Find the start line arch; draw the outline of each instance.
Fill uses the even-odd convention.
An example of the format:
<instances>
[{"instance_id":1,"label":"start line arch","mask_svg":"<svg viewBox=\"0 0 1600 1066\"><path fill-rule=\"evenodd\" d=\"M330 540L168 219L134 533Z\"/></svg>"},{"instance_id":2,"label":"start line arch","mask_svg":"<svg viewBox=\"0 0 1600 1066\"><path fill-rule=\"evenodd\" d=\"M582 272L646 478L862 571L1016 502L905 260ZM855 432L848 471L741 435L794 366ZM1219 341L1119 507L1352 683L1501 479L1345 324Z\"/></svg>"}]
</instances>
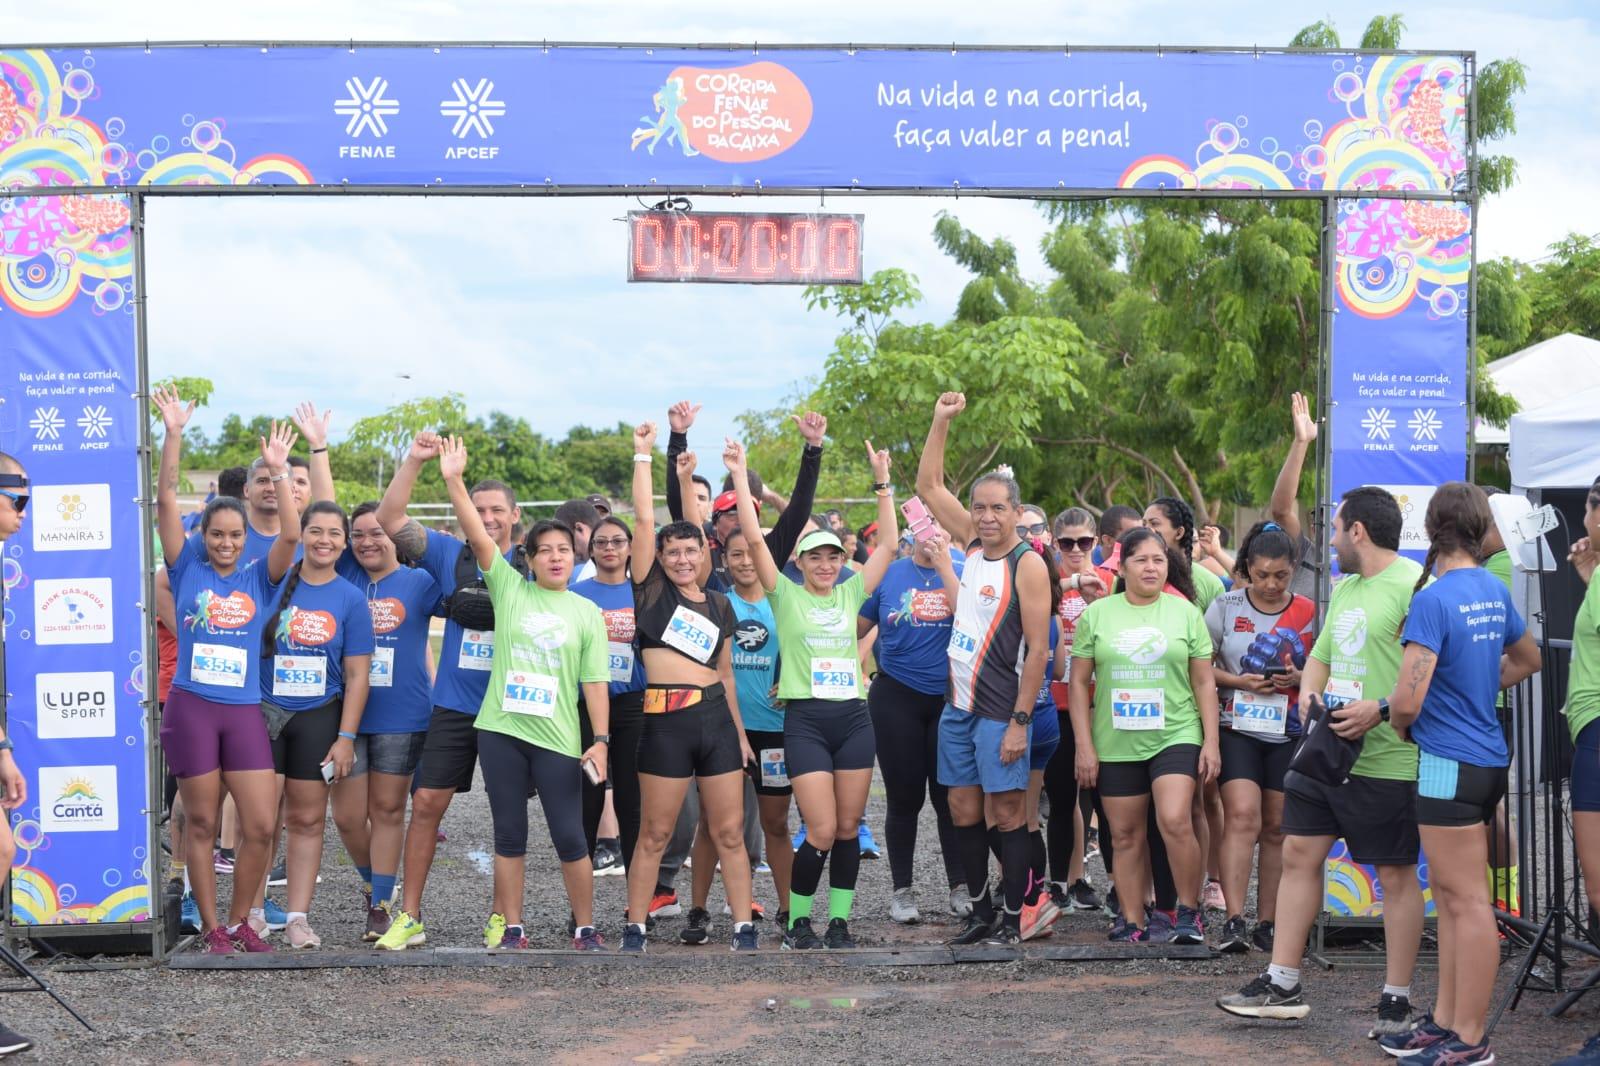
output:
<instances>
[{"instance_id":1,"label":"start line arch","mask_svg":"<svg viewBox=\"0 0 1600 1066\"><path fill-rule=\"evenodd\" d=\"M1403 548L1425 549L1421 520L1434 484L1468 475L1474 382L1475 58L1472 53L1169 48L565 44L561 43L192 43L18 46L0 51L0 445L25 461L35 486L28 535L4 548L6 664L12 679L9 730L31 787L28 807L12 814L20 854L12 876L9 932L125 934L165 954L162 922L153 921L161 804L148 611L153 560L143 235L147 196L428 194L551 195L812 193L1050 198L1165 197L1314 198L1322 207L1322 293L1319 371L1318 511L1359 483L1388 486L1407 515ZM1353 913L1372 906L1371 875L1347 863L1334 880Z\"/></svg>"}]
</instances>

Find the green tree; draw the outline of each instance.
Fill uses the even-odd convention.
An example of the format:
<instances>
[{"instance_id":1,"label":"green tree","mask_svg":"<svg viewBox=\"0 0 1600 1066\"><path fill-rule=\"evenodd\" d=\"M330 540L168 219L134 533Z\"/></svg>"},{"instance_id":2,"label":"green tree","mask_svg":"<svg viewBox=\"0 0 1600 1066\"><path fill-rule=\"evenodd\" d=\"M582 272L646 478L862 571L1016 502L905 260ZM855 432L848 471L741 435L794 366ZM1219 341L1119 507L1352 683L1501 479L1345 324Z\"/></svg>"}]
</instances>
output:
<instances>
[{"instance_id":1,"label":"green tree","mask_svg":"<svg viewBox=\"0 0 1600 1066\"><path fill-rule=\"evenodd\" d=\"M1551 256L1525 271L1524 278L1528 292L1532 325L1528 339L1533 342L1570 332L1600 340L1600 234L1588 236L1573 233L1551 246Z\"/></svg>"}]
</instances>

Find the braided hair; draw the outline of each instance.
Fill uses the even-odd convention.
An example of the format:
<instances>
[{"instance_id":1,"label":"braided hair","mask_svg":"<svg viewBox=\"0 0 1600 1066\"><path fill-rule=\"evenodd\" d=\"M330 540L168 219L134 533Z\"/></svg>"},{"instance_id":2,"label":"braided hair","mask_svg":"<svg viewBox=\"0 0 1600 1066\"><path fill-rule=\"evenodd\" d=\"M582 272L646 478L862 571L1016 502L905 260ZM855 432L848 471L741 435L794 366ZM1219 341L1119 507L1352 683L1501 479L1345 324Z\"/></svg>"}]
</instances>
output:
<instances>
[{"instance_id":1,"label":"braided hair","mask_svg":"<svg viewBox=\"0 0 1600 1066\"><path fill-rule=\"evenodd\" d=\"M1129 530L1119 541L1120 556L1125 562L1145 541L1153 539L1162 545L1168 561L1168 583L1193 605L1198 598L1188 562L1177 549L1167 544L1159 534L1143 526ZM1125 577L1119 571L1114 592L1123 593L1126 589Z\"/></svg>"},{"instance_id":2,"label":"braided hair","mask_svg":"<svg viewBox=\"0 0 1600 1066\"><path fill-rule=\"evenodd\" d=\"M301 579L304 559L302 553L302 558L294 562L287 573L277 603L277 607L264 626L262 632L263 655L271 655L275 652L277 629L282 616L289 608ZM336 502L329 500L318 500L309 505L301 516L302 532L307 527L313 516L320 514L333 514L338 516L343 525L346 540L348 544L351 519Z\"/></svg>"},{"instance_id":3,"label":"braided hair","mask_svg":"<svg viewBox=\"0 0 1600 1066\"><path fill-rule=\"evenodd\" d=\"M1195 538L1195 519L1192 509L1184 502L1174 497L1161 497L1151 502L1151 506L1160 508L1170 523L1179 530L1178 543L1174 546L1182 555L1187 563L1192 561Z\"/></svg>"},{"instance_id":4,"label":"braided hair","mask_svg":"<svg viewBox=\"0 0 1600 1066\"><path fill-rule=\"evenodd\" d=\"M1413 590L1413 596L1426 586L1440 555L1462 551L1481 563L1481 544L1493 522L1486 494L1474 484L1458 481L1452 481L1440 486L1430 500L1425 517L1425 530L1430 542L1422 572Z\"/></svg>"}]
</instances>

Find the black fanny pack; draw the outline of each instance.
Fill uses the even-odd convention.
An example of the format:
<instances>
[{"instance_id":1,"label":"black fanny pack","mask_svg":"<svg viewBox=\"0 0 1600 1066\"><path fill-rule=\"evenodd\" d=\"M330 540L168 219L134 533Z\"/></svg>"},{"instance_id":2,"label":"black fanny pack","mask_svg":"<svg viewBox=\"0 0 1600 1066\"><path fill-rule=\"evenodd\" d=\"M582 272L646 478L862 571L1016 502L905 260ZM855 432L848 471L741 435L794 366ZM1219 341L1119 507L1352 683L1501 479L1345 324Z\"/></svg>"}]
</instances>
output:
<instances>
[{"instance_id":1,"label":"black fanny pack","mask_svg":"<svg viewBox=\"0 0 1600 1066\"><path fill-rule=\"evenodd\" d=\"M494 630L495 615L490 594L470 546L463 544L455 569L455 588L446 602L446 617L466 629L485 631ZM526 579L529 574L525 549L519 545L514 552L512 566Z\"/></svg>"},{"instance_id":2,"label":"black fanny pack","mask_svg":"<svg viewBox=\"0 0 1600 1066\"><path fill-rule=\"evenodd\" d=\"M1312 695L1304 727L1304 736L1291 760L1285 776L1285 791L1294 790L1295 778L1302 778L1329 787L1337 787L1345 782L1362 751L1364 739L1347 740L1332 730L1331 710L1325 706L1320 696Z\"/></svg>"}]
</instances>

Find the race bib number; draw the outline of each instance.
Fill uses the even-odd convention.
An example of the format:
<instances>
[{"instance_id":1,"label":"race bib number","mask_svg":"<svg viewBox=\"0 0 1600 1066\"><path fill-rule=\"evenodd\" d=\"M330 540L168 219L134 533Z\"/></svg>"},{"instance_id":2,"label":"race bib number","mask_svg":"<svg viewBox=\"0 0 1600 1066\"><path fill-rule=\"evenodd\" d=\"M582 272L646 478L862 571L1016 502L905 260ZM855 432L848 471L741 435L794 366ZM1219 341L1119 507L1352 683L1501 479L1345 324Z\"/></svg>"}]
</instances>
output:
<instances>
[{"instance_id":1,"label":"race bib number","mask_svg":"<svg viewBox=\"0 0 1600 1066\"><path fill-rule=\"evenodd\" d=\"M763 787L773 788L788 787L790 783L786 767L785 752L783 748L759 749L760 783Z\"/></svg>"},{"instance_id":2,"label":"race bib number","mask_svg":"<svg viewBox=\"0 0 1600 1066\"><path fill-rule=\"evenodd\" d=\"M812 658L811 663L811 696L816 699L837 700L854 699L858 697L858 684L857 665L854 659Z\"/></svg>"},{"instance_id":3,"label":"race bib number","mask_svg":"<svg viewBox=\"0 0 1600 1066\"><path fill-rule=\"evenodd\" d=\"M1330 711L1337 710L1362 698L1362 683L1358 680L1345 680L1329 679L1324 694L1324 705Z\"/></svg>"},{"instance_id":4,"label":"race bib number","mask_svg":"<svg viewBox=\"0 0 1600 1066\"><path fill-rule=\"evenodd\" d=\"M952 660L965 664L970 664L976 655L978 642L976 637L957 626L953 628L947 650L947 654Z\"/></svg>"},{"instance_id":5,"label":"race bib number","mask_svg":"<svg viewBox=\"0 0 1600 1066\"><path fill-rule=\"evenodd\" d=\"M1286 733L1288 710L1288 696L1284 694L1262 694L1240 691L1234 696L1233 713L1233 727L1235 731L1268 736L1284 737Z\"/></svg>"},{"instance_id":6,"label":"race bib number","mask_svg":"<svg viewBox=\"0 0 1600 1066\"><path fill-rule=\"evenodd\" d=\"M197 643L192 648L190 676L195 683L221 687L244 688L248 669L247 652L241 648L225 645Z\"/></svg>"},{"instance_id":7,"label":"race bib number","mask_svg":"<svg viewBox=\"0 0 1600 1066\"><path fill-rule=\"evenodd\" d=\"M607 646L608 650L609 676L611 682L626 684L632 680L634 669L634 650L631 644L610 641Z\"/></svg>"},{"instance_id":8,"label":"race bib number","mask_svg":"<svg viewBox=\"0 0 1600 1066\"><path fill-rule=\"evenodd\" d=\"M288 656L278 655L274 657L273 682L273 694L279 696L310 698L320 697L326 695L327 660L320 656Z\"/></svg>"},{"instance_id":9,"label":"race bib number","mask_svg":"<svg viewBox=\"0 0 1600 1066\"><path fill-rule=\"evenodd\" d=\"M667 629L662 637L662 643L702 663L708 663L718 644L719 629L709 618L680 604L672 615Z\"/></svg>"},{"instance_id":10,"label":"race bib number","mask_svg":"<svg viewBox=\"0 0 1600 1066\"><path fill-rule=\"evenodd\" d=\"M507 671L503 696L503 709L506 713L528 715L544 718L553 718L559 689L558 679L553 676L520 671Z\"/></svg>"},{"instance_id":11,"label":"race bib number","mask_svg":"<svg viewBox=\"0 0 1600 1066\"><path fill-rule=\"evenodd\" d=\"M1164 691L1160 689L1119 689L1112 692L1112 720L1114 729L1132 731L1157 731L1164 728Z\"/></svg>"},{"instance_id":12,"label":"race bib number","mask_svg":"<svg viewBox=\"0 0 1600 1066\"><path fill-rule=\"evenodd\" d=\"M374 687L393 687L394 647L375 647L372 656L369 671L369 686Z\"/></svg>"},{"instance_id":13,"label":"race bib number","mask_svg":"<svg viewBox=\"0 0 1600 1066\"><path fill-rule=\"evenodd\" d=\"M463 670L482 671L486 672L492 670L494 651L494 635L492 631L484 631L465 629L463 632L458 657L458 668Z\"/></svg>"}]
</instances>

